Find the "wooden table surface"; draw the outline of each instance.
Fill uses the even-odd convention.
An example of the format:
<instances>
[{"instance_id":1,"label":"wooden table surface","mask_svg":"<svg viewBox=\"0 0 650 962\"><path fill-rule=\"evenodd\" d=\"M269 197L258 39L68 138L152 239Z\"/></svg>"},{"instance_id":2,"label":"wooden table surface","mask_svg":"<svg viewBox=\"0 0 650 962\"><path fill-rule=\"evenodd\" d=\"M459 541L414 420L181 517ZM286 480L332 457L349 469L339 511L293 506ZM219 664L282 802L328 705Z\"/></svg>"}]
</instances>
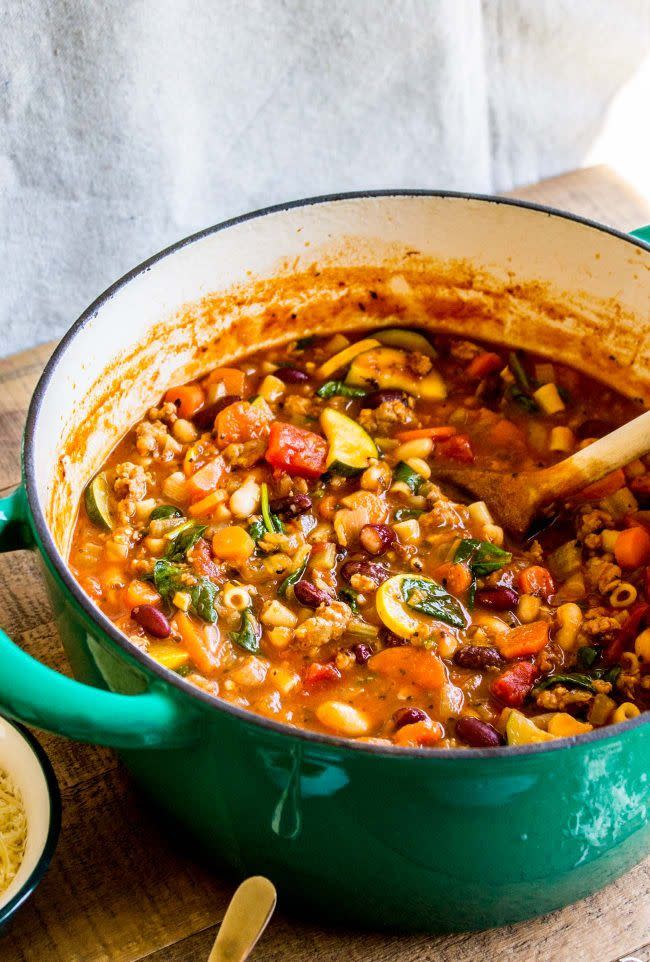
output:
<instances>
[{"instance_id":1,"label":"wooden table surface","mask_svg":"<svg viewBox=\"0 0 650 962\"><path fill-rule=\"evenodd\" d=\"M73 743L41 732L38 737L52 760L63 796L63 825L58 849L44 882L0 936L0 962L137 962L184 962L205 960L233 889L232 881L186 855L181 840L170 836L132 784L111 750ZM402 936L327 930L293 917L288 906L280 905L253 958L270 962L342 960L384 962L467 962L515 959L519 962L609 962L626 958L650 962L650 858L620 880L589 899L548 916L507 928L447 936ZM66 667L35 558L27 551L0 558L0 624L34 656L64 672ZM605 167L576 172L516 191L515 195L588 216L624 230L650 223L650 205ZM49 344L0 361L0 494L10 490L19 480L19 444L29 397L53 346Z\"/></svg>"}]
</instances>

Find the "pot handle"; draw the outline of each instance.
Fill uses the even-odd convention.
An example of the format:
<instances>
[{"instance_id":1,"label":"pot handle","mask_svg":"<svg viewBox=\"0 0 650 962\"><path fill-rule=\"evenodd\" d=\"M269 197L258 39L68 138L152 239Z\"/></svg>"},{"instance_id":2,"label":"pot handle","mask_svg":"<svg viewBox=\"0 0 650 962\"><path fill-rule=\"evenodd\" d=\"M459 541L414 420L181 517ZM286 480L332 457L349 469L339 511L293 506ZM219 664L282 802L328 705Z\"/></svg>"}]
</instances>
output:
<instances>
[{"instance_id":1,"label":"pot handle","mask_svg":"<svg viewBox=\"0 0 650 962\"><path fill-rule=\"evenodd\" d=\"M650 244L650 225L633 230L629 232L631 236L635 237L649 244Z\"/></svg>"},{"instance_id":2,"label":"pot handle","mask_svg":"<svg viewBox=\"0 0 650 962\"><path fill-rule=\"evenodd\" d=\"M142 694L124 695L89 686L65 676L42 664L18 647L4 632L0 630L0 711L13 719L77 740L119 748L169 748L188 744L197 738L196 714L180 706L163 688L151 688ZM30 547L34 542L27 520L28 514L23 487L0 500L0 552Z\"/></svg>"}]
</instances>

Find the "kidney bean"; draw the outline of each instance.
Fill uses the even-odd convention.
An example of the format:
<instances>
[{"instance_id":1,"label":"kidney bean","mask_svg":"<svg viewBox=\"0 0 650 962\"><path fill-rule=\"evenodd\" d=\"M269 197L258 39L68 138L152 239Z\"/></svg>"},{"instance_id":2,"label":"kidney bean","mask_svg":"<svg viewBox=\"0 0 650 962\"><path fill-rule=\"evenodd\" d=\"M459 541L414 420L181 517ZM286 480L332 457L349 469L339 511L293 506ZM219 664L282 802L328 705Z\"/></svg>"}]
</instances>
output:
<instances>
[{"instance_id":1,"label":"kidney bean","mask_svg":"<svg viewBox=\"0 0 650 962\"><path fill-rule=\"evenodd\" d=\"M374 409L380 406L382 403L390 401L400 401L405 402L409 396L403 391L395 389L385 389L372 392L366 395L362 402L363 407Z\"/></svg>"},{"instance_id":2,"label":"kidney bean","mask_svg":"<svg viewBox=\"0 0 650 962\"><path fill-rule=\"evenodd\" d=\"M479 589L476 593L476 602L481 605L489 609L497 611L504 611L512 608L517 605L518 599L518 595L516 591L510 588L504 586Z\"/></svg>"},{"instance_id":3,"label":"kidney bean","mask_svg":"<svg viewBox=\"0 0 650 962\"><path fill-rule=\"evenodd\" d=\"M303 371L292 367L281 367L274 372L274 376L278 378L287 384L299 384L307 382L310 376Z\"/></svg>"},{"instance_id":4,"label":"kidney bean","mask_svg":"<svg viewBox=\"0 0 650 962\"><path fill-rule=\"evenodd\" d=\"M505 661L497 649L493 647L470 645L466 645L458 648L454 654L453 661L458 667L470 669L483 670L492 667L500 667L504 665Z\"/></svg>"},{"instance_id":5,"label":"kidney bean","mask_svg":"<svg viewBox=\"0 0 650 962\"><path fill-rule=\"evenodd\" d=\"M472 747L480 748L487 747L496 747L503 744L503 739L497 730L491 725L476 718L470 716L466 716L457 719L455 727L456 736Z\"/></svg>"},{"instance_id":6,"label":"kidney bean","mask_svg":"<svg viewBox=\"0 0 650 962\"><path fill-rule=\"evenodd\" d=\"M318 608L321 604L325 604L330 600L326 592L318 588L310 582L302 580L294 584L294 595L299 604L309 608Z\"/></svg>"},{"instance_id":7,"label":"kidney bean","mask_svg":"<svg viewBox=\"0 0 650 962\"><path fill-rule=\"evenodd\" d=\"M357 574L370 578L377 586L381 585L389 576L385 568L380 564L372 562L360 560L351 560L344 563L340 570L341 575L346 582L350 583L353 576Z\"/></svg>"},{"instance_id":8,"label":"kidney bean","mask_svg":"<svg viewBox=\"0 0 650 962\"><path fill-rule=\"evenodd\" d=\"M283 520L290 520L303 514L311 509L312 505L311 499L305 494L294 495L283 497L273 500L270 504L271 511L277 515Z\"/></svg>"},{"instance_id":9,"label":"kidney bean","mask_svg":"<svg viewBox=\"0 0 650 962\"><path fill-rule=\"evenodd\" d=\"M590 438L599 438L613 431L616 426L612 423L602 419L587 419L576 430L576 435L578 439L583 440Z\"/></svg>"},{"instance_id":10,"label":"kidney bean","mask_svg":"<svg viewBox=\"0 0 650 962\"><path fill-rule=\"evenodd\" d=\"M364 643L355 644L352 649L357 664L361 665L365 665L372 655L373 653L371 647Z\"/></svg>"},{"instance_id":11,"label":"kidney bean","mask_svg":"<svg viewBox=\"0 0 650 962\"><path fill-rule=\"evenodd\" d=\"M392 719L396 730L407 725L427 721L428 715L422 709L415 707L402 707L393 714Z\"/></svg>"},{"instance_id":12,"label":"kidney bean","mask_svg":"<svg viewBox=\"0 0 650 962\"><path fill-rule=\"evenodd\" d=\"M359 539L362 547L369 553L376 556L384 554L397 540L397 536L394 530L389 525L383 524L367 524L360 530Z\"/></svg>"},{"instance_id":13,"label":"kidney bean","mask_svg":"<svg viewBox=\"0 0 650 962\"><path fill-rule=\"evenodd\" d=\"M385 647L398 647L410 644L408 640L400 637L383 626L380 630L380 638Z\"/></svg>"},{"instance_id":14,"label":"kidney bean","mask_svg":"<svg viewBox=\"0 0 650 962\"><path fill-rule=\"evenodd\" d=\"M152 605L144 604L133 608L131 612L131 618L150 634L158 638L166 638L170 636L171 632L171 627L167 618L159 609Z\"/></svg>"},{"instance_id":15,"label":"kidney bean","mask_svg":"<svg viewBox=\"0 0 650 962\"><path fill-rule=\"evenodd\" d=\"M203 408L194 415L192 420L196 426L201 430L205 430L212 429L216 416L220 411L234 403L241 400L241 396L237 395L227 395L218 399L211 404Z\"/></svg>"}]
</instances>

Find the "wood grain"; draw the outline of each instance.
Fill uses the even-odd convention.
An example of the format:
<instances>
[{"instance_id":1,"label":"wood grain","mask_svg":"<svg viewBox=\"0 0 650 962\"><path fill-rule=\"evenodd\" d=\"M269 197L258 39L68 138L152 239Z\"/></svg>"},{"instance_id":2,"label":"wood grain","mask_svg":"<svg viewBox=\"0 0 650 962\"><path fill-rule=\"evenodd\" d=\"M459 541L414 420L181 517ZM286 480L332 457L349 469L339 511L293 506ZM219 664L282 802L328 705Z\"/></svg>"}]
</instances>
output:
<instances>
[{"instance_id":1,"label":"wood grain","mask_svg":"<svg viewBox=\"0 0 650 962\"><path fill-rule=\"evenodd\" d=\"M175 836L138 795L111 750L69 742L40 732L38 736L51 758L61 785L64 810L61 840L50 870L34 896L0 935L0 962L185 962L206 959L234 885L184 851L183 840ZM255 958L270 962L347 960L353 962L474 962L478 959L526 962L614 962L625 957L650 962L650 858L613 885L583 902L534 921L500 929L441 937L392 935L325 930L292 916L282 904L256 949ZM0 622L31 654L61 671L66 668L35 557L26 551L0 557ZM650 205L607 169L593 168L515 191L518 196L559 207L629 230L650 221ZM0 493L18 483L20 439L29 397L54 345L45 345L0 362Z\"/></svg>"}]
</instances>

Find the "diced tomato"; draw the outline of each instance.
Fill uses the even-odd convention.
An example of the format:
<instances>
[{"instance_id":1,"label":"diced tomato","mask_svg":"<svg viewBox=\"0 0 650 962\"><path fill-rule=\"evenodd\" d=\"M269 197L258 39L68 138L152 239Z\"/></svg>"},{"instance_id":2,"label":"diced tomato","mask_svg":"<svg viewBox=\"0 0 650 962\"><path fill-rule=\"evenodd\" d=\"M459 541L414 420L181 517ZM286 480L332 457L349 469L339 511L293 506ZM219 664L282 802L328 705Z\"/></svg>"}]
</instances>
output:
<instances>
[{"instance_id":1,"label":"diced tomato","mask_svg":"<svg viewBox=\"0 0 650 962\"><path fill-rule=\"evenodd\" d=\"M478 355L471 361L466 370L468 378L481 379L497 371L503 367L504 363L500 356L492 352L485 352Z\"/></svg>"},{"instance_id":2,"label":"diced tomato","mask_svg":"<svg viewBox=\"0 0 650 962\"><path fill-rule=\"evenodd\" d=\"M290 475L306 478L318 478L324 473L327 453L327 443L323 437L312 432L287 423L276 421L271 426L268 446L265 456L267 462L275 468L281 469Z\"/></svg>"},{"instance_id":3,"label":"diced tomato","mask_svg":"<svg viewBox=\"0 0 650 962\"><path fill-rule=\"evenodd\" d=\"M217 565L213 559L210 543L203 538L199 538L188 554L188 558L193 570L196 574L214 579L220 578L222 574L222 569Z\"/></svg>"},{"instance_id":4,"label":"diced tomato","mask_svg":"<svg viewBox=\"0 0 650 962\"><path fill-rule=\"evenodd\" d=\"M604 661L608 664L615 664L619 662L622 654L630 645L640 631L641 627L649 620L650 604L643 602L638 602L630 611L628 617L603 653Z\"/></svg>"},{"instance_id":5,"label":"diced tomato","mask_svg":"<svg viewBox=\"0 0 650 962\"><path fill-rule=\"evenodd\" d=\"M505 658L510 659L538 654L548 643L549 637L549 627L548 622L540 620L529 624L524 624L512 629L508 632L500 633L496 641L497 646L500 652Z\"/></svg>"},{"instance_id":6,"label":"diced tomato","mask_svg":"<svg viewBox=\"0 0 650 962\"><path fill-rule=\"evenodd\" d=\"M303 677L303 683L304 687L311 690L318 687L335 683L341 680L342 676L340 671L333 663L328 663L322 664L314 661L307 669Z\"/></svg>"},{"instance_id":7,"label":"diced tomato","mask_svg":"<svg viewBox=\"0 0 650 962\"><path fill-rule=\"evenodd\" d=\"M470 463L474 461L474 454L472 450L470 438L464 434L457 434L449 438L436 443L435 450L436 455L441 457L455 460L466 463Z\"/></svg>"},{"instance_id":8,"label":"diced tomato","mask_svg":"<svg viewBox=\"0 0 650 962\"><path fill-rule=\"evenodd\" d=\"M492 695L509 707L517 707L521 706L530 692L539 673L537 666L529 662L520 662L503 671L492 683L491 688Z\"/></svg>"},{"instance_id":9,"label":"diced tomato","mask_svg":"<svg viewBox=\"0 0 650 962\"><path fill-rule=\"evenodd\" d=\"M253 403L245 401L238 401L229 405L217 414L215 425L217 442L220 448L224 448L232 443L242 443L263 437L268 430L269 423L272 418L272 412L266 403Z\"/></svg>"},{"instance_id":10,"label":"diced tomato","mask_svg":"<svg viewBox=\"0 0 650 962\"><path fill-rule=\"evenodd\" d=\"M542 566L534 565L526 568L519 572L517 579L517 583L519 590L523 593L541 597L548 601L549 597L553 595L556 589L554 580L549 570Z\"/></svg>"}]
</instances>

